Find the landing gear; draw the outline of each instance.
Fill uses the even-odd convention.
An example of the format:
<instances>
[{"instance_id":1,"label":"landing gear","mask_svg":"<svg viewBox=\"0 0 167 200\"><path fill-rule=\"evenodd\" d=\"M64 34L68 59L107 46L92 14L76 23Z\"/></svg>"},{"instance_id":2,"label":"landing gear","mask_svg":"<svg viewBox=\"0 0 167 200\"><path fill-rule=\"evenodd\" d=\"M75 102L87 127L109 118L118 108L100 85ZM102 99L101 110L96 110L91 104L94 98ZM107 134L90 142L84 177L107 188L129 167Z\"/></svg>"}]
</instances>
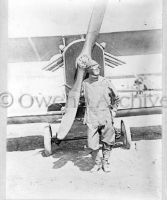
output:
<instances>
[{"instance_id":1,"label":"landing gear","mask_svg":"<svg viewBox=\"0 0 167 200\"><path fill-rule=\"evenodd\" d=\"M119 129L114 127L115 133L115 145L119 143L120 145L120 142L122 147L126 149L130 149L131 145L131 138L130 127L129 127L127 122L124 121L126 120L121 120ZM62 140L59 140L55 134L53 137L51 125L50 126L49 124L45 126L44 141L44 148L45 156L50 156L52 153L52 145L53 143L57 145L59 145L60 144ZM87 139L87 137L85 136L79 136L81 137L65 138L64 141L70 141L74 140Z\"/></svg>"},{"instance_id":2,"label":"landing gear","mask_svg":"<svg viewBox=\"0 0 167 200\"><path fill-rule=\"evenodd\" d=\"M59 145L61 142L62 141L57 138L57 135L54 135L53 137L51 125L47 125L48 126L45 126L44 141L44 150L45 156L50 156L52 153L52 144L55 143L57 145Z\"/></svg>"},{"instance_id":3,"label":"landing gear","mask_svg":"<svg viewBox=\"0 0 167 200\"><path fill-rule=\"evenodd\" d=\"M48 156L52 154L52 144L51 146L52 141L51 143L52 133L51 127L52 126L48 125L44 127L45 132L44 135L44 150L45 156Z\"/></svg>"},{"instance_id":4,"label":"landing gear","mask_svg":"<svg viewBox=\"0 0 167 200\"><path fill-rule=\"evenodd\" d=\"M129 149L130 149L131 145L131 137L130 128L127 123L125 123L122 119L121 122L121 134L123 138L123 144L124 148Z\"/></svg>"}]
</instances>

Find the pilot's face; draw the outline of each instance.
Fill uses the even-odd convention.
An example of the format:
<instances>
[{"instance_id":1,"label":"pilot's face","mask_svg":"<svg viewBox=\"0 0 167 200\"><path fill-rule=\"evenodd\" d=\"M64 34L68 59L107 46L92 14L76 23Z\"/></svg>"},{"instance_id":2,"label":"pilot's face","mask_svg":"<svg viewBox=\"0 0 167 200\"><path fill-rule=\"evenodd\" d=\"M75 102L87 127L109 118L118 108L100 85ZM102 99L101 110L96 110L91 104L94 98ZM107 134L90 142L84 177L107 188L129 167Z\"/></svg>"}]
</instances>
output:
<instances>
[{"instance_id":1,"label":"pilot's face","mask_svg":"<svg viewBox=\"0 0 167 200\"><path fill-rule=\"evenodd\" d=\"M95 65L89 68L88 71L89 74L96 76L100 75L100 67L97 63L97 65Z\"/></svg>"}]
</instances>

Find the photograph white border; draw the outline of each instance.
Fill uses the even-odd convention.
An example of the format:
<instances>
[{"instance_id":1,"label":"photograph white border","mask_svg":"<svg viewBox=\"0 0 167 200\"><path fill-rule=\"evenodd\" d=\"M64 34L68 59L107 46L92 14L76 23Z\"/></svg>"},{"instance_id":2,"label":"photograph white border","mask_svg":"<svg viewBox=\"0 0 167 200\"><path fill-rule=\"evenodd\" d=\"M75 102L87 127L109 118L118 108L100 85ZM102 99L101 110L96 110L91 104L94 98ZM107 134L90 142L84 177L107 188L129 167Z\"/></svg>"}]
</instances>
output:
<instances>
[{"instance_id":1,"label":"photograph white border","mask_svg":"<svg viewBox=\"0 0 167 200\"><path fill-rule=\"evenodd\" d=\"M8 34L7 30L8 28L8 16L7 12L8 8L8 1L6 0L1 0L0 3L0 94L6 91L7 89L7 48L8 44L7 40ZM7 115L7 109L0 106L0 199L4 200L5 199L6 179L6 139Z\"/></svg>"},{"instance_id":2,"label":"photograph white border","mask_svg":"<svg viewBox=\"0 0 167 200\"><path fill-rule=\"evenodd\" d=\"M3 92L7 90L7 38L8 34L7 29L8 25L7 20L8 13L7 15L8 5L7 0L1 0L0 3L0 92ZM5 200L5 189L6 179L5 175L6 167L6 131L7 117L7 113L5 108L0 107L0 132L1 136L0 143L0 199ZM162 153L163 157L162 161L163 161L162 169L163 173L162 184L162 200L167 200L167 170L166 172L167 166L167 107L163 107L163 135L162 142L163 140L162 149L163 149ZM163 0L163 33L162 38L163 38L162 42L163 50L163 96L167 97L167 43L167 1Z\"/></svg>"}]
</instances>

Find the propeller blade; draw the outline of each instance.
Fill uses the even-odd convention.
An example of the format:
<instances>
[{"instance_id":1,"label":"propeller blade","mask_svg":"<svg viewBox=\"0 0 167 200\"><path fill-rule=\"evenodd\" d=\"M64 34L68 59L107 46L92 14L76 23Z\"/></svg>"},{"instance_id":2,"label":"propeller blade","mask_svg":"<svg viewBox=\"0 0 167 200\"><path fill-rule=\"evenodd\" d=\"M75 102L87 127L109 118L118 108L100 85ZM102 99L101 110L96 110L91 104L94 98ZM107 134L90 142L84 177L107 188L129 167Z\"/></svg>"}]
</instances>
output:
<instances>
[{"instance_id":1,"label":"propeller blade","mask_svg":"<svg viewBox=\"0 0 167 200\"><path fill-rule=\"evenodd\" d=\"M69 130L70 130L75 118L79 102L81 86L83 79L85 71L86 70L79 65L78 65L80 60L82 60L82 64L84 63L84 59L82 58L90 58L91 60L91 55L92 49L94 45L100 30L104 15L107 3L107 1L105 0L97 0L95 3L89 24L84 45L80 55L76 61L76 63L78 67L76 79L74 84L72 88L69 93L68 98L66 105L66 111L63 117L59 128L57 134L57 138L61 140L68 134Z\"/></svg>"}]
</instances>

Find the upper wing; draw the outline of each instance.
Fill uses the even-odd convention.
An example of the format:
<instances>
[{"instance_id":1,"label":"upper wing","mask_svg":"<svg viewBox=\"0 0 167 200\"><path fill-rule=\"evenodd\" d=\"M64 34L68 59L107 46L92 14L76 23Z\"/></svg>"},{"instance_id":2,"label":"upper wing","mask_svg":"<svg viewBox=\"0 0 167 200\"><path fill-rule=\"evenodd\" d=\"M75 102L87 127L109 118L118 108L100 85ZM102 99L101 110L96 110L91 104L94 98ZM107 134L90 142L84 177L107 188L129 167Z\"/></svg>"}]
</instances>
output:
<instances>
[{"instance_id":1,"label":"upper wing","mask_svg":"<svg viewBox=\"0 0 167 200\"><path fill-rule=\"evenodd\" d=\"M98 38L97 42L102 44L102 42L106 43L105 51L113 55L117 56L138 55L153 54L161 52L161 43L162 31L158 29L156 30L132 31L125 32L109 33L101 33ZM60 53L60 45L67 45L73 41L77 39L81 39L82 35L74 35L70 36L59 36L43 37L21 38L9 38L8 45L8 62L12 63L15 62L23 62L44 61L48 61L53 56Z\"/></svg>"}]
</instances>

